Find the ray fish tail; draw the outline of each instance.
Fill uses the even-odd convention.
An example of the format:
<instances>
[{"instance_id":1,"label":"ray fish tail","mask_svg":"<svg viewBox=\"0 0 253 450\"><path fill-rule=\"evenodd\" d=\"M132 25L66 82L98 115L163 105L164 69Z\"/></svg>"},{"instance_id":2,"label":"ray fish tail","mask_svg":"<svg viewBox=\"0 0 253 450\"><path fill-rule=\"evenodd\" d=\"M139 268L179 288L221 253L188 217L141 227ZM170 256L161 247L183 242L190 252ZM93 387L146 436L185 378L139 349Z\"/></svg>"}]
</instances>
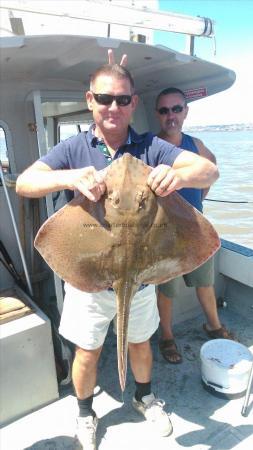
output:
<instances>
[{"instance_id":1,"label":"ray fish tail","mask_svg":"<svg viewBox=\"0 0 253 450\"><path fill-rule=\"evenodd\" d=\"M128 325L130 309L132 300L134 296L138 289L137 285L127 280L114 282L113 285L116 294L117 308L117 345L118 367L119 379L122 392L125 390L127 367L128 338Z\"/></svg>"}]
</instances>

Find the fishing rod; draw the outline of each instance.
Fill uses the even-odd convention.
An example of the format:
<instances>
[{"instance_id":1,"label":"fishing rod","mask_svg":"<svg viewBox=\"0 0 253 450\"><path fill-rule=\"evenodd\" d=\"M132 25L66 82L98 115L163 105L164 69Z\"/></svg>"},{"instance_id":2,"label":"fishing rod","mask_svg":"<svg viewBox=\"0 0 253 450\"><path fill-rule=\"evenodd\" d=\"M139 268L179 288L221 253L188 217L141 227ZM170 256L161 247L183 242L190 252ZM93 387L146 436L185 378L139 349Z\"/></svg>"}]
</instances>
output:
<instances>
[{"instance_id":1,"label":"fishing rod","mask_svg":"<svg viewBox=\"0 0 253 450\"><path fill-rule=\"evenodd\" d=\"M24 283L20 275L15 268L10 256L2 241L0 241L0 261L16 282L21 289L28 293L27 287Z\"/></svg>"},{"instance_id":2,"label":"fishing rod","mask_svg":"<svg viewBox=\"0 0 253 450\"><path fill-rule=\"evenodd\" d=\"M33 291L29 276L25 259L18 232L16 223L12 207L7 188L4 177L3 167L0 159L0 175L2 182L6 199L10 214L12 223L18 246L23 266L27 285L28 287L29 294L33 297ZM8 255L7 258L8 260Z\"/></svg>"}]
</instances>

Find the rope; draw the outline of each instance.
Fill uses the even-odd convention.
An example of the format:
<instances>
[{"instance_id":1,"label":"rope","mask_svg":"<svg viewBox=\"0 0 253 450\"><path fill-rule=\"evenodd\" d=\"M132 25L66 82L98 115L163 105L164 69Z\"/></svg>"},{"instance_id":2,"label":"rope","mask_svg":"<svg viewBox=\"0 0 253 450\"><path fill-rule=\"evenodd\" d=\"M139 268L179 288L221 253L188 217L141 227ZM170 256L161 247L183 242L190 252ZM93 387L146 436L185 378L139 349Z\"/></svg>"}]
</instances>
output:
<instances>
[{"instance_id":1,"label":"rope","mask_svg":"<svg viewBox=\"0 0 253 450\"><path fill-rule=\"evenodd\" d=\"M231 203L240 204L252 204L253 202L249 201L235 201L223 200L215 199L205 198L204 200L208 201L217 202Z\"/></svg>"}]
</instances>

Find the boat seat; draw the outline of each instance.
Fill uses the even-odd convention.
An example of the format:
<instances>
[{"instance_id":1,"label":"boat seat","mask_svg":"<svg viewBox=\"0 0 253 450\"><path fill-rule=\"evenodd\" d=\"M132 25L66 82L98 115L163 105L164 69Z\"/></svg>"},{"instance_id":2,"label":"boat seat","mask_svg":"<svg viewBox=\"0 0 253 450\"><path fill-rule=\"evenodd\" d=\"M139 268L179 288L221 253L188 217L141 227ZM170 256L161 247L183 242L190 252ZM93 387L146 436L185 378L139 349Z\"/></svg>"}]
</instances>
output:
<instances>
[{"instance_id":1,"label":"boat seat","mask_svg":"<svg viewBox=\"0 0 253 450\"><path fill-rule=\"evenodd\" d=\"M6 323L32 313L35 312L30 306L26 304L25 299L18 295L14 289L4 291L0 291L0 324Z\"/></svg>"},{"instance_id":2,"label":"boat seat","mask_svg":"<svg viewBox=\"0 0 253 450\"><path fill-rule=\"evenodd\" d=\"M15 285L8 289L0 290L0 359L2 367L0 389L0 427L20 418L29 413L54 401L59 398L57 378L50 320L26 294L19 287Z\"/></svg>"}]
</instances>

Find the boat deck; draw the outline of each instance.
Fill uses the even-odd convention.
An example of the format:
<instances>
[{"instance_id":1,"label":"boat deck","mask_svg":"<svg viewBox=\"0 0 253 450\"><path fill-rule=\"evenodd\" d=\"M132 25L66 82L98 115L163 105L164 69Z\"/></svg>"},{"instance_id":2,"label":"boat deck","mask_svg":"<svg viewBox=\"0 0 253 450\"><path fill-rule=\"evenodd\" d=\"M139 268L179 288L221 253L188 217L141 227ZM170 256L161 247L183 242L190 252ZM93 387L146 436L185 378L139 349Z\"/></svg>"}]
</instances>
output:
<instances>
[{"instance_id":1,"label":"boat deck","mask_svg":"<svg viewBox=\"0 0 253 450\"><path fill-rule=\"evenodd\" d=\"M134 383L130 368L128 370L127 384L123 400L118 381L115 337L110 329L101 357L97 390L93 405L99 417L97 445L98 450L155 450L173 450L191 448L195 450L227 450L231 449L242 450L253 448L253 401L252 394L249 401L248 416L243 418L241 411L244 401L244 396L230 400L219 398L208 392L202 387L199 351L206 338L202 329L203 315L174 326L175 336L184 359L182 364L176 365L166 364L158 350L158 334L152 336L152 345L154 353L153 388L157 396L166 400L166 410L170 412L174 430L172 435L164 438L156 437L148 425L131 407L131 400L134 390ZM0 431L1 450L73 450L79 448L74 439L77 408L72 389L66 387L61 391L61 399L6 426ZM253 335L252 318L240 316L228 308L220 310L220 318L231 329L235 331L241 342L253 351Z\"/></svg>"}]
</instances>

